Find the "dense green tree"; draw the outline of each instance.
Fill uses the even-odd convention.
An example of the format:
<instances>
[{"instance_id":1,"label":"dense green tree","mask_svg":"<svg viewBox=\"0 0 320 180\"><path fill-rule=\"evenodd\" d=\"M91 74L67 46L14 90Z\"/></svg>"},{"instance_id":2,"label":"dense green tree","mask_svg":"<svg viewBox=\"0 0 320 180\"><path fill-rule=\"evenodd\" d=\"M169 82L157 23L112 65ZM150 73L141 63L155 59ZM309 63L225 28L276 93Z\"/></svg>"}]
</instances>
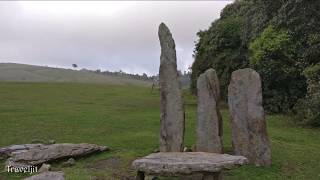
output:
<instances>
[{"instance_id":1,"label":"dense green tree","mask_svg":"<svg viewBox=\"0 0 320 180\"><path fill-rule=\"evenodd\" d=\"M301 98L295 107L295 113L297 114L296 119L297 122L301 124L306 125L320 127L320 89L320 63L317 64L309 67L304 71L304 75L306 76L308 84L308 92L305 98Z\"/></svg>"},{"instance_id":2,"label":"dense green tree","mask_svg":"<svg viewBox=\"0 0 320 180\"><path fill-rule=\"evenodd\" d=\"M251 2L244 1L240 1L233 4L229 5L222 11L221 15L221 19L213 22L208 30L198 32L199 40L196 44L194 54L195 60L192 66L191 83L191 88L192 92L196 93L196 83L197 77L207 69L212 67L216 70L220 80L222 96L225 98L227 93L227 88L230 77L232 72L240 67L247 67L249 63L246 57L247 55L246 47L242 44L242 31L244 24L244 15L247 10L250 6Z\"/></svg>"},{"instance_id":3,"label":"dense green tree","mask_svg":"<svg viewBox=\"0 0 320 180\"><path fill-rule=\"evenodd\" d=\"M259 72L262 78L263 86L264 104L266 109L273 112L280 112L287 111L293 108L298 99L304 96L306 92L306 81L303 75L301 74L303 70L297 64L295 52L296 48L291 36L289 35L288 31L275 29L274 27L270 25L263 32L260 37L256 38L251 44L250 47L251 53L250 62L253 68Z\"/></svg>"},{"instance_id":4,"label":"dense green tree","mask_svg":"<svg viewBox=\"0 0 320 180\"><path fill-rule=\"evenodd\" d=\"M296 43L296 51L297 57L296 59L298 63L300 63L301 68L306 68L313 65L317 64L320 60L320 37L320 0L288 0L281 8L278 13L274 18L272 22L276 27L283 29L287 29L293 39Z\"/></svg>"},{"instance_id":5,"label":"dense green tree","mask_svg":"<svg viewBox=\"0 0 320 180\"><path fill-rule=\"evenodd\" d=\"M268 14L275 11L274 10L266 11L265 4L263 0L239 0L232 4L226 6L221 13L221 18L218 20L212 23L208 30L198 32L199 41L196 43L196 47L194 53L195 60L192 66L192 70L191 81L192 79L191 88L192 92L196 93L196 83L197 77L207 69L211 67L215 69L220 79L222 96L226 99L227 89L232 71L242 68L249 67L248 47L250 42L267 26L270 19ZM272 6L273 9L276 6Z\"/></svg>"},{"instance_id":6,"label":"dense green tree","mask_svg":"<svg viewBox=\"0 0 320 180\"><path fill-rule=\"evenodd\" d=\"M224 8L219 19L212 23L208 30L198 32L199 39L194 52L195 60L192 67L192 78L191 90L195 93L196 78L208 68L212 67L217 70L220 79L222 95L225 97L227 93L227 89L232 71L242 68L250 66L256 69L261 75L263 79L263 87L264 103L267 111L276 112L288 112L300 98L310 97L310 93L307 94L307 81L309 86L309 81L304 73L306 68L311 68L320 62L320 0L283 0L277 1L255 0L238 0Z\"/></svg>"},{"instance_id":7,"label":"dense green tree","mask_svg":"<svg viewBox=\"0 0 320 180\"><path fill-rule=\"evenodd\" d=\"M200 39L196 46L196 60L192 67L192 81L193 89L195 89L196 81L197 77L203 72L207 69L211 67L216 70L221 82L222 94L225 95L228 83L228 79L230 78L230 72L234 71L239 67L244 67L248 65L244 52L243 48L241 44L241 28L243 24L242 17L235 17L217 21L213 24L209 30L199 32L198 35Z\"/></svg>"}]
</instances>

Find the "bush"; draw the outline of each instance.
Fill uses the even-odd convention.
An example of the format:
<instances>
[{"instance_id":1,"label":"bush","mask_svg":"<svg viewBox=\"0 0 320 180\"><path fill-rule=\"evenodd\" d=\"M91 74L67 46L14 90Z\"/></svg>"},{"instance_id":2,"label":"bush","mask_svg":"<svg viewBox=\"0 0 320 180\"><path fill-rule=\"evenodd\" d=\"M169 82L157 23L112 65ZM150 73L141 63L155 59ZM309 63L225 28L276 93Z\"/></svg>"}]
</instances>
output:
<instances>
[{"instance_id":1,"label":"bush","mask_svg":"<svg viewBox=\"0 0 320 180\"><path fill-rule=\"evenodd\" d=\"M297 115L296 117L296 121L301 124L316 127L320 127L320 63L317 64L308 68L304 71L304 75L306 76L308 84L308 93L306 97L302 99L300 99L296 106L294 110Z\"/></svg>"},{"instance_id":2,"label":"bush","mask_svg":"<svg viewBox=\"0 0 320 180\"><path fill-rule=\"evenodd\" d=\"M287 31L283 30L279 30L270 25L263 32L260 37L256 38L250 45L251 56L250 57L250 65L259 72L262 78L263 85L264 105L266 110L273 113L282 112L287 112L292 109L297 102L299 98L303 97L306 93L306 81L302 73L303 70L296 59L295 49L295 44Z\"/></svg>"}]
</instances>

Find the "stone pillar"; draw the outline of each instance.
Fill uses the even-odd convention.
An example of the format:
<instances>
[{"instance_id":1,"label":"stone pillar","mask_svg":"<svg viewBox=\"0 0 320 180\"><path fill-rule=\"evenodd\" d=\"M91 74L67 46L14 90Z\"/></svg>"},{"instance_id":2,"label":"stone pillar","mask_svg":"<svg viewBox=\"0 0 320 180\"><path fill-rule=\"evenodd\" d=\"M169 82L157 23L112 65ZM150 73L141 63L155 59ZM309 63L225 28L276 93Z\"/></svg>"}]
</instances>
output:
<instances>
[{"instance_id":1,"label":"stone pillar","mask_svg":"<svg viewBox=\"0 0 320 180\"><path fill-rule=\"evenodd\" d=\"M162 22L159 27L159 37L161 48L160 67L159 71L161 103L160 107L161 115L160 121L161 125L160 134L160 152L179 152L183 150L184 131L185 127L184 112L181 87L178 75L177 69L175 43L172 37L172 35L167 26Z\"/></svg>"},{"instance_id":2,"label":"stone pillar","mask_svg":"<svg viewBox=\"0 0 320 180\"><path fill-rule=\"evenodd\" d=\"M219 81L215 70L209 68L206 72L200 75L197 81L197 90L198 102L197 115L198 119L197 124L197 138L196 149L197 151L217 153L222 153L223 149L222 144L222 119L219 111L218 104L220 97Z\"/></svg>"},{"instance_id":3,"label":"stone pillar","mask_svg":"<svg viewBox=\"0 0 320 180\"><path fill-rule=\"evenodd\" d=\"M258 73L252 69L247 68L245 69L241 69L233 72L228 90L228 104L231 117L232 137L232 141L233 149L235 154L244 156L248 158L249 162L257 166L267 166L271 165L271 152L267 132L264 110L262 104L262 94L261 79Z\"/></svg>"}]
</instances>

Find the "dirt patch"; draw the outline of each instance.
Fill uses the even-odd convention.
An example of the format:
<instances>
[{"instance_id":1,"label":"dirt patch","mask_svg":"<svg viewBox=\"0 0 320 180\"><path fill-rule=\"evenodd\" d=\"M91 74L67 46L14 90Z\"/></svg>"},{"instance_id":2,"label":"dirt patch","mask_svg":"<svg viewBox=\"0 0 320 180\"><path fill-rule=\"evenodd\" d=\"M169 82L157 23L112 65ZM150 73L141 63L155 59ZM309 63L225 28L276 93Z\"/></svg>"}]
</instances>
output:
<instances>
[{"instance_id":1,"label":"dirt patch","mask_svg":"<svg viewBox=\"0 0 320 180\"><path fill-rule=\"evenodd\" d=\"M291 174L296 172L299 171L299 166L296 165L292 163L286 162L283 164L282 163L281 170L281 171L287 174Z\"/></svg>"},{"instance_id":2,"label":"dirt patch","mask_svg":"<svg viewBox=\"0 0 320 180\"><path fill-rule=\"evenodd\" d=\"M104 173L105 174L100 177L95 177L92 179L97 180L133 180L135 179L134 175L135 171L132 170L130 166L132 161L131 159L125 159L118 157L109 157L111 158L95 161L97 162L90 163L86 168L90 171L99 172L103 171Z\"/></svg>"},{"instance_id":3,"label":"dirt patch","mask_svg":"<svg viewBox=\"0 0 320 180\"><path fill-rule=\"evenodd\" d=\"M86 167L91 170L98 170L113 169L117 169L121 167L122 163L122 162L121 158L117 157L110 157L112 158L104 159L105 160L100 160L91 164L90 164Z\"/></svg>"},{"instance_id":4,"label":"dirt patch","mask_svg":"<svg viewBox=\"0 0 320 180\"><path fill-rule=\"evenodd\" d=\"M125 173L118 172L114 172L112 175L112 176L114 179L115 180L135 180L135 177L133 177Z\"/></svg>"},{"instance_id":5,"label":"dirt patch","mask_svg":"<svg viewBox=\"0 0 320 180\"><path fill-rule=\"evenodd\" d=\"M135 177L128 177L124 176L120 177L116 176L118 177L107 177L109 178L103 177L93 177L92 180L135 180Z\"/></svg>"}]
</instances>

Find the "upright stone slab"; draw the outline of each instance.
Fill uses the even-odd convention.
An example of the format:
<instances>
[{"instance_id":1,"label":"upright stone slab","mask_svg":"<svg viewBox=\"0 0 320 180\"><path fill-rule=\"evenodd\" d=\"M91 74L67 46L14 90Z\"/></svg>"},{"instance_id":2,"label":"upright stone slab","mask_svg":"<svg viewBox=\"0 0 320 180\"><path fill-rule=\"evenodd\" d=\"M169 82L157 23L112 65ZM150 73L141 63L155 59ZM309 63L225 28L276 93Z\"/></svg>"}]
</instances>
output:
<instances>
[{"instance_id":1,"label":"upright stone slab","mask_svg":"<svg viewBox=\"0 0 320 180\"><path fill-rule=\"evenodd\" d=\"M241 69L233 72L232 75L230 84L228 88L228 99L229 109L231 116L232 138L232 143L235 155L242 155L248 158L250 163L254 164L257 166L267 166L271 165L271 152L266 128L266 124L263 106L262 105L262 96L261 79L258 73L252 69L247 68L245 69Z\"/></svg>"},{"instance_id":2,"label":"upright stone slab","mask_svg":"<svg viewBox=\"0 0 320 180\"><path fill-rule=\"evenodd\" d=\"M184 132L184 109L183 104L181 87L177 71L176 56L175 43L172 37L172 35L167 26L162 22L159 27L159 37L161 48L160 66L159 75L160 81L161 103L160 109L161 113L160 146L160 152L178 152L182 151L183 146Z\"/></svg>"},{"instance_id":3,"label":"upright stone slab","mask_svg":"<svg viewBox=\"0 0 320 180\"><path fill-rule=\"evenodd\" d=\"M219 99L220 101L220 96L219 81L215 70L209 68L206 72L200 75L197 81L197 88L198 104L197 115L198 119L197 124L197 140L196 147L197 151L217 153L222 153L223 148L222 145L222 119L219 111L218 104Z\"/></svg>"}]
</instances>

